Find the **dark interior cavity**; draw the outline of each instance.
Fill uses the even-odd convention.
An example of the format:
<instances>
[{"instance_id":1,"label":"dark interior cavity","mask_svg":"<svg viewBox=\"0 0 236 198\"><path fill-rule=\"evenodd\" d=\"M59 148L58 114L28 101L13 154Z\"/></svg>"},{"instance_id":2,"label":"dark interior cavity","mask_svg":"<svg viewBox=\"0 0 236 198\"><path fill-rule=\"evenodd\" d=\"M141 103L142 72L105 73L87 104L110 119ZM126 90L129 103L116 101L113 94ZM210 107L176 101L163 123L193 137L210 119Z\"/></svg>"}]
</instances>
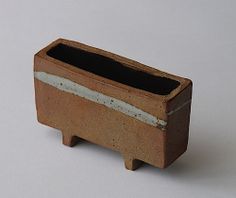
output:
<instances>
[{"instance_id":1,"label":"dark interior cavity","mask_svg":"<svg viewBox=\"0 0 236 198\"><path fill-rule=\"evenodd\" d=\"M155 76L145 72L138 70L133 69L125 65L110 58L97 54L85 51L78 48L73 47L62 44L58 44L47 52L47 55L54 58L64 62L72 65L76 67L92 73L109 79L127 85L150 92L156 94L162 95L166 95L179 86L180 82L164 77Z\"/></svg>"}]
</instances>

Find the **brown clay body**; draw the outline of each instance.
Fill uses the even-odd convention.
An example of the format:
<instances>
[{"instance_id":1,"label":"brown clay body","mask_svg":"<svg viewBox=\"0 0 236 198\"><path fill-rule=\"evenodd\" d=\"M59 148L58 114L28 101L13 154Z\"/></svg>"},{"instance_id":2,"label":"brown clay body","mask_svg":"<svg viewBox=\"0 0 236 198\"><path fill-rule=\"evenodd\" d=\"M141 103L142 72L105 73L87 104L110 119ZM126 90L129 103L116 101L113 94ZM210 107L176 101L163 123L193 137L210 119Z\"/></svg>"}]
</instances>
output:
<instances>
[{"instance_id":1,"label":"brown clay body","mask_svg":"<svg viewBox=\"0 0 236 198\"><path fill-rule=\"evenodd\" d=\"M76 42L63 39L58 39L36 54L34 61L35 86L36 104L38 121L43 124L56 128L62 131L64 145L73 146L81 138L96 144L118 151L123 155L126 168L132 170L138 168L142 161L160 168L165 168L187 150L192 90L192 82L188 79L169 74L147 66L132 60L92 47Z\"/></svg>"}]
</instances>

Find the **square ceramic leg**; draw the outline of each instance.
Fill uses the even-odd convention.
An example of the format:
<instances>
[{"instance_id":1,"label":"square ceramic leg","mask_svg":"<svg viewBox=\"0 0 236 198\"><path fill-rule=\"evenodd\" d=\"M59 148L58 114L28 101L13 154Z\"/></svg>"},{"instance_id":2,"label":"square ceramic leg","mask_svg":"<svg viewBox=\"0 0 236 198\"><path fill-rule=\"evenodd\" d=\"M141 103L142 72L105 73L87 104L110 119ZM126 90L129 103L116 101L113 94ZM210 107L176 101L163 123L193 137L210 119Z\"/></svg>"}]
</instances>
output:
<instances>
[{"instance_id":1,"label":"square ceramic leg","mask_svg":"<svg viewBox=\"0 0 236 198\"><path fill-rule=\"evenodd\" d=\"M135 170L140 167L143 163L143 162L132 157L128 155L125 155L123 156L126 169L131 170Z\"/></svg>"},{"instance_id":2,"label":"square ceramic leg","mask_svg":"<svg viewBox=\"0 0 236 198\"><path fill-rule=\"evenodd\" d=\"M71 147L75 146L78 142L79 140L80 139L76 136L72 135L71 134L64 131L62 133L63 138L62 136L62 141L64 145Z\"/></svg>"}]
</instances>

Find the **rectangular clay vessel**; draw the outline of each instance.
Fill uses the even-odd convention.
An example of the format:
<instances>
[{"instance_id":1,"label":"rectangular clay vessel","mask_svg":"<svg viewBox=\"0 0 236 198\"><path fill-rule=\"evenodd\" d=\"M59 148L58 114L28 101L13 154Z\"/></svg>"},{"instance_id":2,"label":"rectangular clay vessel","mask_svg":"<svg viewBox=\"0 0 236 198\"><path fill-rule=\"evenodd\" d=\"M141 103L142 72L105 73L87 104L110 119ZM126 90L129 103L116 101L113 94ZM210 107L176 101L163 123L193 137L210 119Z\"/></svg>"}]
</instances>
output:
<instances>
[{"instance_id":1,"label":"rectangular clay vessel","mask_svg":"<svg viewBox=\"0 0 236 198\"><path fill-rule=\"evenodd\" d=\"M99 145L118 151L123 155L126 168L133 170L139 167L140 163L144 162L160 168L165 168L186 151L188 142L192 89L192 84L191 80L166 73L134 61L97 48L92 47L76 42L63 39L58 39L37 53L34 58L34 71L36 104L38 121L43 124L56 128L62 131L64 145L73 146L81 138Z\"/></svg>"}]
</instances>

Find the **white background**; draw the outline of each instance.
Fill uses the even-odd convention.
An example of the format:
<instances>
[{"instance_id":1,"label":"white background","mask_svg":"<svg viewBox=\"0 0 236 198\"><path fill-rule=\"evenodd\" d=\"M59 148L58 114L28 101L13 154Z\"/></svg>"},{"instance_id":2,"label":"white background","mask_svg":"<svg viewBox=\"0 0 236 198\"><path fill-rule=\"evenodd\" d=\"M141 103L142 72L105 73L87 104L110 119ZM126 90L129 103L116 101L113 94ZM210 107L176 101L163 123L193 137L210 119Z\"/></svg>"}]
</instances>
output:
<instances>
[{"instance_id":1,"label":"white background","mask_svg":"<svg viewBox=\"0 0 236 198\"><path fill-rule=\"evenodd\" d=\"M236 0L172 0L114 1L110 0L84 1L72 0L62 1L42 0L34 1L0 0L0 7L0 156L0 198L22 198L103 197L182 197L236 197L236 127L235 123L236 99ZM33 74L33 55L39 50L58 37L75 40L119 54L168 72L187 77L193 80L194 86L189 145L188 151L171 166L163 170L146 165L134 172L125 170L121 154L85 142L73 148L69 148L61 144L61 134L56 130L37 123L34 99Z\"/></svg>"}]
</instances>

